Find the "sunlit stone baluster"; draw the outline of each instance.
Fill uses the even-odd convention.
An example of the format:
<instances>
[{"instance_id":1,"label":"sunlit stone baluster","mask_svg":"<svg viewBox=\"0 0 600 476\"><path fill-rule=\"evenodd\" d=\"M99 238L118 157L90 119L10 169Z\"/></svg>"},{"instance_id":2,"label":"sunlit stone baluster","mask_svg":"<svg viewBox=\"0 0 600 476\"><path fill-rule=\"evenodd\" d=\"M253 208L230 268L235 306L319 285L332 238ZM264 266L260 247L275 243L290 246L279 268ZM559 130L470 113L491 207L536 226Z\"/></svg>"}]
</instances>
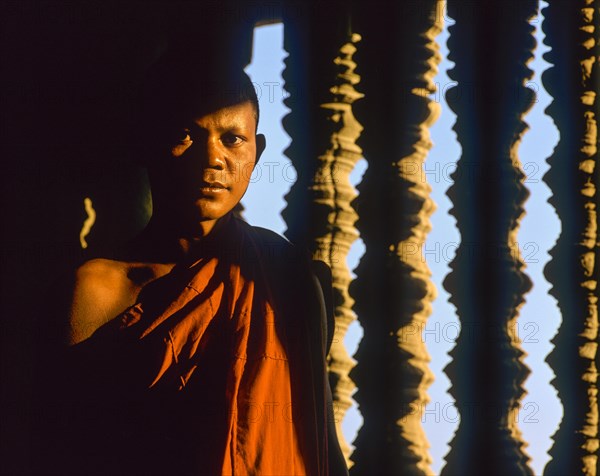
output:
<instances>
[{"instance_id":1,"label":"sunlit stone baluster","mask_svg":"<svg viewBox=\"0 0 600 476\"><path fill-rule=\"evenodd\" d=\"M361 79L354 71L356 64L351 58L356 49L355 45L360 39L359 35L351 34L347 42L340 48L340 55L334 60L340 70L335 84L330 90L332 94L332 102L324 103L320 106L328 123L323 125L322 131L330 130L330 143L326 150L318 157L319 165L311 186L314 206L322 210L315 215L324 221L320 234L314 237L314 257L327 263L332 268L336 327L328 361L333 397L337 430L342 448L347 458L351 451L342 434L341 423L346 411L352 404L351 396L355 387L348 374L354 363L344 345L344 337L350 323L356 319L355 313L352 309L354 302L348 291L351 277L346 261L351 245L359 236L354 224L358 216L350 204L357 195L350 182L350 174L356 164L362 157L362 152L355 142L363 129L352 113L352 103L363 96L353 87Z\"/></svg>"},{"instance_id":2,"label":"sunlit stone baluster","mask_svg":"<svg viewBox=\"0 0 600 476\"><path fill-rule=\"evenodd\" d=\"M418 4L396 3L376 4L362 3L354 20L355 29L364 38L356 56L362 72L361 88L366 97L356 105L357 116L365 129L359 141L368 162L368 168L359 187L357 226L367 249L356 271L357 279L351 286L351 294L356 300L355 309L365 333L356 355L358 364L350 374L358 388L355 398L365 421L354 444L352 475L431 475L429 445L421 424L421 417L428 400L427 389L434 379L428 365L430 359L422 335L435 293L428 267L422 255L425 238L431 227L429 219L435 208L423 170L425 158L432 145L428 129L439 116L440 105L428 97L436 91L434 80L441 57L435 39L442 29L441 2L425 1Z\"/></svg>"},{"instance_id":3,"label":"sunlit stone baluster","mask_svg":"<svg viewBox=\"0 0 600 476\"><path fill-rule=\"evenodd\" d=\"M554 444L550 451L551 460L545 468L545 475L560 475L564 474L593 476L597 474L599 441L598 428L598 297L599 238L598 231L599 184L598 119L600 112L600 66L600 0L580 0L571 2L551 1L544 11L543 29L546 35L546 43L553 49L544 56L553 66L543 73L543 84L554 99L547 110L560 131L560 140L548 162L551 166L544 179L553 192L550 202L555 208L561 221L561 233L555 246L550 253L552 258L544 271L552 286L550 293L557 299L563 321L553 342L556 346L547 359L556 374L554 382L563 405L563 418L553 438Z\"/></svg>"},{"instance_id":4,"label":"sunlit stone baluster","mask_svg":"<svg viewBox=\"0 0 600 476\"><path fill-rule=\"evenodd\" d=\"M447 14L457 22L450 27L449 58L456 63L448 75L459 84L447 91L446 98L457 119L454 129L462 148L462 155L452 176L454 183L447 193L454 205L450 213L456 217L461 242L444 283L460 318L461 331L451 355L452 360L445 370L452 382L450 392L460 413L460 422L452 442L442 475L531 475L524 443L518 426L520 401L524 394L523 384L529 372L523 361L524 355L517 332L517 317L532 283L523 271L524 263L519 251L517 235L525 201L528 195L517 151L521 139L528 126L522 119L533 104L535 93L525 86L533 73L527 66L535 49L534 28L529 22L537 13L537 1L528 1L506 3L449 1Z\"/></svg>"},{"instance_id":5,"label":"sunlit stone baluster","mask_svg":"<svg viewBox=\"0 0 600 476\"><path fill-rule=\"evenodd\" d=\"M345 456L349 458L350 448L343 436L341 425L345 413L351 405L354 385L347 373L355 365L344 346L344 337L351 322L356 318L352 308L354 302L347 291L351 278L346 259L351 245L359 236L354 226L357 216L350 203L357 195L348 178L355 165L362 158L362 152L355 142L363 129L352 113L352 103L364 96L354 88L360 80L353 57L360 35L349 33L340 38L335 56L329 56L328 69L314 70L319 75L306 77L306 83L301 86L291 81L302 54L296 56L291 37L299 38L290 32L286 46L293 48L286 63L289 68L284 74L285 80L291 82L290 95L287 101L292 110L285 122L293 142L287 152L298 171L299 179L287 197L289 204L283 214L288 224L287 237L308 247L315 258L326 262L332 269L333 298L336 324L333 343L328 358L329 373L332 390L337 433ZM319 51L312 51L325 61L323 54L322 41L329 44L339 36L319 30L319 26L313 24L311 30L315 36L311 43ZM311 124L303 127L295 121L302 113L295 108L303 107L298 102L306 99L301 91L314 91L306 111L312 118ZM347 17L331 15L332 22L345 23ZM309 148L313 152L298 153ZM303 34L296 30L297 35Z\"/></svg>"}]
</instances>

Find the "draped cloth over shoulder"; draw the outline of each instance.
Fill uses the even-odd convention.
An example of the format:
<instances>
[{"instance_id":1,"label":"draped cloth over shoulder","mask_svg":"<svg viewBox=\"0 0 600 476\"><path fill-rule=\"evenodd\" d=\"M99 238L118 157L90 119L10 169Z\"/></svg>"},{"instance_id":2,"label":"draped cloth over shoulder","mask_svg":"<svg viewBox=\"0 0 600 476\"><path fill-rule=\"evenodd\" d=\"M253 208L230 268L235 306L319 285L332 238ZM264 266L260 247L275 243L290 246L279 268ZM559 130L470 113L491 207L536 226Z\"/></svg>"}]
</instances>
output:
<instances>
[{"instance_id":1,"label":"draped cloth over shoulder","mask_svg":"<svg viewBox=\"0 0 600 476\"><path fill-rule=\"evenodd\" d=\"M277 235L250 226L232 217L206 244L197 260L179 264L167 275L150 283L141 291L137 303L94 334L92 338L72 348L74 400L71 418L92 444L82 443L80 464L98 469L98 474L291 475L328 475L324 309L318 285L308 266L308 260Z\"/></svg>"}]
</instances>

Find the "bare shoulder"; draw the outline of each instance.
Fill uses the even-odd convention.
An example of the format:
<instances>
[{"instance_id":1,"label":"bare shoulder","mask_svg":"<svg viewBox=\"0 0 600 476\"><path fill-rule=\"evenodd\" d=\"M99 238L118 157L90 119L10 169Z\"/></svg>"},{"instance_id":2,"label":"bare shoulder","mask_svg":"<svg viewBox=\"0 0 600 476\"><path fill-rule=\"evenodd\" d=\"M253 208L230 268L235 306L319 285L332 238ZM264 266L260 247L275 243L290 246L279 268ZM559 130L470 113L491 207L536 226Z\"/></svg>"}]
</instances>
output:
<instances>
[{"instance_id":1,"label":"bare shoulder","mask_svg":"<svg viewBox=\"0 0 600 476\"><path fill-rule=\"evenodd\" d=\"M88 338L100 327L114 318L132 304L136 296L135 290L128 276L130 267L127 263L119 261L99 258L85 262L75 270L72 287L67 337L69 344L75 344Z\"/></svg>"},{"instance_id":2,"label":"bare shoulder","mask_svg":"<svg viewBox=\"0 0 600 476\"><path fill-rule=\"evenodd\" d=\"M129 267L127 263L109 259L97 258L85 262L76 269L74 279L74 293L82 293L96 297L103 297L107 299L114 297L116 292L127 287L129 282L128 275Z\"/></svg>"},{"instance_id":3,"label":"bare shoulder","mask_svg":"<svg viewBox=\"0 0 600 476\"><path fill-rule=\"evenodd\" d=\"M111 259L99 258L95 258L82 263L76 270L76 278L81 278L85 280L101 277L102 278L111 277L116 277L118 273L121 273L125 265L124 262Z\"/></svg>"}]
</instances>

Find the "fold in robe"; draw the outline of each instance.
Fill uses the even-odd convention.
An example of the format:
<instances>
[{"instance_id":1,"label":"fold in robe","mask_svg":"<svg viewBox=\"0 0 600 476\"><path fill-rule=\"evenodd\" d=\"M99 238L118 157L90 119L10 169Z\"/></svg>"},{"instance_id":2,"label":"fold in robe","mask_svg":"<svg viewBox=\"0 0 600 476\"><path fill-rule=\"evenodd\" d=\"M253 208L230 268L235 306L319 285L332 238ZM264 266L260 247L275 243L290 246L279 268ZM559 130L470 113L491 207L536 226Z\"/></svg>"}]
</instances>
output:
<instances>
[{"instance_id":1,"label":"fold in robe","mask_svg":"<svg viewBox=\"0 0 600 476\"><path fill-rule=\"evenodd\" d=\"M89 443L78 456L103 474L286 475L327 475L327 448L323 303L306 259L296 254L291 245L273 233L250 226L232 217L207 243L199 260L177 264L170 273L143 287L136 304L96 332L90 339L74 347L76 400L71 421L76 421L75 440L85 434Z\"/></svg>"}]
</instances>

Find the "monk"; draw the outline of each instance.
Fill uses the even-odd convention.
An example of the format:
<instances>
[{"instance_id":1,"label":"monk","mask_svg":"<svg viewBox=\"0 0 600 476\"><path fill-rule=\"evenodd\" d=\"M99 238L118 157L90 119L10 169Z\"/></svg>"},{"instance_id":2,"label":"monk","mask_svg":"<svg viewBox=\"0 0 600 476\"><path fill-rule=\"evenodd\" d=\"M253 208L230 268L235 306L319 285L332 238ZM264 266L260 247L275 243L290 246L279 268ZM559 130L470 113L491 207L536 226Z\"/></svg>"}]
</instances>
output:
<instances>
[{"instance_id":1,"label":"monk","mask_svg":"<svg viewBox=\"0 0 600 476\"><path fill-rule=\"evenodd\" d=\"M265 137L257 132L259 113L257 98L249 78L242 72L228 72L211 82L199 75L184 78L166 66L147 86L140 104L140 127L135 130L137 149L147 167L152 193L152 218L144 230L126 246L83 262L74 273L67 301L65 336L68 345L52 377L56 394L48 399L48 420L43 445L46 449L39 464L48 474L75 475L311 475L344 475L348 472L336 436L325 360L334 331L320 279L327 275L294 246L273 232L251 226L232 213L247 189L252 171L265 148Z\"/></svg>"}]
</instances>

